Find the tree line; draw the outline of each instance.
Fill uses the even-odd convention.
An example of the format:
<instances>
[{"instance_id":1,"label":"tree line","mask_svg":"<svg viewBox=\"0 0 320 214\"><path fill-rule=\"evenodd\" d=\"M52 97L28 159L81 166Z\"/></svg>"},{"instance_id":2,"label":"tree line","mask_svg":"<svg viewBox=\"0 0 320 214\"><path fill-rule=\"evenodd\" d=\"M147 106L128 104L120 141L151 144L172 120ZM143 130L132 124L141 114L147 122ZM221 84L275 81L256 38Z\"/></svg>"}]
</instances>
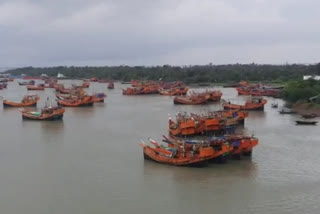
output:
<instances>
[{"instance_id":1,"label":"tree line","mask_svg":"<svg viewBox=\"0 0 320 214\"><path fill-rule=\"evenodd\" d=\"M123 81L129 81L133 79L144 80L157 80L161 79L164 81L183 81L188 84L195 83L221 83L245 81L249 81L254 82L258 81L265 82L286 82L289 80L301 80L304 75L320 75L320 63L311 65L297 64L275 65L261 65L252 63L254 64L250 64L208 65L180 66L172 66L168 65L147 67L149 66L104 66L98 67L88 66L80 67L72 66L42 67L27 67L8 70L7 73L14 75L18 75L25 74L31 76L38 76L42 74L46 74L49 76L56 76L59 72L70 78L89 78L94 77L104 79L111 79Z\"/></svg>"}]
</instances>

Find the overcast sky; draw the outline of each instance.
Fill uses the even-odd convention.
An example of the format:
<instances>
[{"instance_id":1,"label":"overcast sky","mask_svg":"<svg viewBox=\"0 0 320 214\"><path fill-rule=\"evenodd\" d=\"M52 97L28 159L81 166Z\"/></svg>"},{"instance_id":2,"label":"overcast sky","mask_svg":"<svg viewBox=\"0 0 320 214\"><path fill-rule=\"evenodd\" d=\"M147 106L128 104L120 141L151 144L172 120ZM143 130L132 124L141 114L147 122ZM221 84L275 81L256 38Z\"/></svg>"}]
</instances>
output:
<instances>
[{"instance_id":1,"label":"overcast sky","mask_svg":"<svg viewBox=\"0 0 320 214\"><path fill-rule=\"evenodd\" d=\"M320 62L320 0L28 0L0 0L0 67L72 65L143 65L173 64L178 65L202 64L249 63L311 63Z\"/></svg>"}]
</instances>

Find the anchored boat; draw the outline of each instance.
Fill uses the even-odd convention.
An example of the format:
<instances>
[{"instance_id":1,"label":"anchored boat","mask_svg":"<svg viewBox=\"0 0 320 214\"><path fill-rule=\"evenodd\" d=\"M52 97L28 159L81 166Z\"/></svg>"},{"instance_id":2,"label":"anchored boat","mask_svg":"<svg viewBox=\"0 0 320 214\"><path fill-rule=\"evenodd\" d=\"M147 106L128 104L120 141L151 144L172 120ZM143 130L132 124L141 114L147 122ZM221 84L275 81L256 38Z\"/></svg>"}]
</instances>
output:
<instances>
[{"instance_id":1,"label":"anchored boat","mask_svg":"<svg viewBox=\"0 0 320 214\"><path fill-rule=\"evenodd\" d=\"M290 109L284 109L286 108L282 109L282 110L278 112L281 114L297 114L297 112Z\"/></svg>"},{"instance_id":2,"label":"anchored boat","mask_svg":"<svg viewBox=\"0 0 320 214\"><path fill-rule=\"evenodd\" d=\"M153 94L157 94L159 89L159 87L157 86L150 86L148 87L136 87L130 88L130 87L126 89L123 89L123 95L138 95Z\"/></svg>"},{"instance_id":3,"label":"anchored boat","mask_svg":"<svg viewBox=\"0 0 320 214\"><path fill-rule=\"evenodd\" d=\"M22 113L22 117L23 119L34 120L61 120L65 111L66 110L60 107L46 107L42 109L40 110L42 111L27 111L22 108L20 111Z\"/></svg>"},{"instance_id":4,"label":"anchored boat","mask_svg":"<svg viewBox=\"0 0 320 214\"><path fill-rule=\"evenodd\" d=\"M186 95L188 91L188 88L186 87L179 87L175 88L163 89L164 88L159 89L159 94L162 95L172 96L181 95Z\"/></svg>"},{"instance_id":5,"label":"anchored boat","mask_svg":"<svg viewBox=\"0 0 320 214\"><path fill-rule=\"evenodd\" d=\"M178 144L186 145L191 144L206 144L212 147L216 150L221 150L223 145L229 145L230 150L229 151L231 156L236 159L240 159L242 155L243 156L252 156L252 152L254 147L258 145L258 139L252 136L240 135L222 135L224 136L201 139L198 140L196 139L191 140L179 139L173 137L169 138L162 136L164 137L163 141L173 145Z\"/></svg>"},{"instance_id":6,"label":"anchored boat","mask_svg":"<svg viewBox=\"0 0 320 214\"><path fill-rule=\"evenodd\" d=\"M10 101L6 100L3 100L3 106L6 107L23 107L36 106L36 105L39 100L40 99L38 95L28 95L24 96L20 103Z\"/></svg>"},{"instance_id":7,"label":"anchored boat","mask_svg":"<svg viewBox=\"0 0 320 214\"><path fill-rule=\"evenodd\" d=\"M220 150L216 150L208 144L193 144L183 143L171 144L167 147L161 146L153 140L149 139L151 144L153 144L153 147L147 145L142 142L138 143L142 146L145 159L152 160L160 163L178 166L195 166L199 167L207 165L209 160L222 155L231 151L230 146L228 145L223 145Z\"/></svg>"},{"instance_id":8,"label":"anchored boat","mask_svg":"<svg viewBox=\"0 0 320 214\"><path fill-rule=\"evenodd\" d=\"M178 104L191 105L195 105L206 104L207 102L207 98L205 96L199 95L190 95L186 96L180 96L174 97L174 104Z\"/></svg>"},{"instance_id":9,"label":"anchored boat","mask_svg":"<svg viewBox=\"0 0 320 214\"><path fill-rule=\"evenodd\" d=\"M209 112L205 114L197 115L199 114L182 114L180 113L176 115L176 121L173 121L170 117L169 119L168 126L169 134L175 136L201 135L211 133L222 134L231 129L231 130L239 124L243 124L245 119L248 115L248 113L243 111L232 111L221 111Z\"/></svg>"},{"instance_id":10,"label":"anchored boat","mask_svg":"<svg viewBox=\"0 0 320 214\"><path fill-rule=\"evenodd\" d=\"M86 95L82 97L78 97L69 99L58 99L57 102L59 106L76 107L88 106L92 106L94 103L94 101L93 96L90 96Z\"/></svg>"},{"instance_id":11,"label":"anchored boat","mask_svg":"<svg viewBox=\"0 0 320 214\"><path fill-rule=\"evenodd\" d=\"M317 121L297 121L299 120L295 121L297 125L315 125L319 122Z\"/></svg>"},{"instance_id":12,"label":"anchored boat","mask_svg":"<svg viewBox=\"0 0 320 214\"><path fill-rule=\"evenodd\" d=\"M260 97L252 97L252 98L246 101L244 105L234 104L233 104L229 102L224 102L223 105L224 109L229 109L246 110L264 110L264 106L267 102L267 100Z\"/></svg>"},{"instance_id":13,"label":"anchored boat","mask_svg":"<svg viewBox=\"0 0 320 214\"><path fill-rule=\"evenodd\" d=\"M37 86L29 85L27 86L27 90L44 90L45 88L46 87L42 84L40 84Z\"/></svg>"}]
</instances>

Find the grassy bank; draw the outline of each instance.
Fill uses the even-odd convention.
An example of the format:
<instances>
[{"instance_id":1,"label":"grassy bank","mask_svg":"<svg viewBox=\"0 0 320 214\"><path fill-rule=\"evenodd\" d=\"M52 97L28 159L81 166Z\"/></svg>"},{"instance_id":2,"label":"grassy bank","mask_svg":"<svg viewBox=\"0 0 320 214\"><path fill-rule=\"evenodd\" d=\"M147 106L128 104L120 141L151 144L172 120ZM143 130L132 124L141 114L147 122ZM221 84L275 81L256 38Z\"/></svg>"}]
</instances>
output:
<instances>
[{"instance_id":1,"label":"grassy bank","mask_svg":"<svg viewBox=\"0 0 320 214\"><path fill-rule=\"evenodd\" d=\"M303 114L312 112L313 113L320 113L320 81L313 80L309 80L305 81L301 80L299 81L289 81L289 82L285 84L285 87L282 94L283 98L286 100L288 108L289 107L291 107L298 111L298 112Z\"/></svg>"}]
</instances>

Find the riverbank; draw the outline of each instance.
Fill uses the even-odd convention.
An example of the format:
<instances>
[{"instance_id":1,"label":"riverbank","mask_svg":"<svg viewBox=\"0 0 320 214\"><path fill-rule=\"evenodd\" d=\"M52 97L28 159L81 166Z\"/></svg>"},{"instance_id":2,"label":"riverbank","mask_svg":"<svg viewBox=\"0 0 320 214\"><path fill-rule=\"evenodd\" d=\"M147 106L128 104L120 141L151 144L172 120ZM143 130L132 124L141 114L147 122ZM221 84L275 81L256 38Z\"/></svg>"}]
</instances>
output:
<instances>
[{"instance_id":1,"label":"riverbank","mask_svg":"<svg viewBox=\"0 0 320 214\"><path fill-rule=\"evenodd\" d=\"M295 103L297 104L292 104L292 109L298 112L298 114L315 114L320 115L320 104L306 103Z\"/></svg>"}]
</instances>

